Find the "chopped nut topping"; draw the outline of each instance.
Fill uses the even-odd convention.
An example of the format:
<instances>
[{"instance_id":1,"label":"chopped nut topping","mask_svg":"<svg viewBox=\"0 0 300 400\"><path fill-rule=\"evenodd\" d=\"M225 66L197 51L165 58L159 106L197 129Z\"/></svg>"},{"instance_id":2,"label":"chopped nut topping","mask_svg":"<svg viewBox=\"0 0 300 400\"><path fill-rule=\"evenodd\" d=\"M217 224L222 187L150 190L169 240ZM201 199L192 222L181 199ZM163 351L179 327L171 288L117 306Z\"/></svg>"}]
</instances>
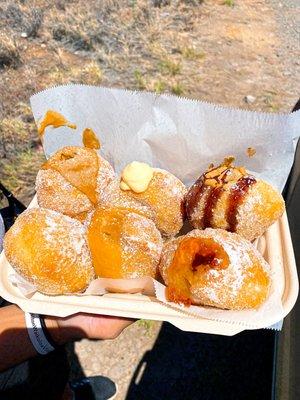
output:
<instances>
[{"instance_id":1,"label":"chopped nut topping","mask_svg":"<svg viewBox=\"0 0 300 400\"><path fill-rule=\"evenodd\" d=\"M241 173L238 168L233 168L229 171L231 172L226 176L226 182L236 181L240 179L243 175Z\"/></svg>"},{"instance_id":2,"label":"chopped nut topping","mask_svg":"<svg viewBox=\"0 0 300 400\"><path fill-rule=\"evenodd\" d=\"M214 169L210 171L205 174L205 177L209 179L212 178L218 177L228 168L225 166L221 166L219 167Z\"/></svg>"},{"instance_id":3,"label":"chopped nut topping","mask_svg":"<svg viewBox=\"0 0 300 400\"><path fill-rule=\"evenodd\" d=\"M213 179L206 179L205 181L205 185L211 186L214 187L220 186L220 185L217 180Z\"/></svg>"},{"instance_id":4,"label":"chopped nut topping","mask_svg":"<svg viewBox=\"0 0 300 400\"><path fill-rule=\"evenodd\" d=\"M213 187L222 187L226 189L231 186L248 173L244 167L236 167L232 164L235 159L232 155L228 157L226 157L221 165L208 170L204 175L204 184Z\"/></svg>"},{"instance_id":5,"label":"chopped nut topping","mask_svg":"<svg viewBox=\"0 0 300 400\"><path fill-rule=\"evenodd\" d=\"M229 157L224 158L223 165L230 166L231 166L231 164L235 161L235 157L231 156L227 156Z\"/></svg>"},{"instance_id":6,"label":"chopped nut topping","mask_svg":"<svg viewBox=\"0 0 300 400\"><path fill-rule=\"evenodd\" d=\"M247 171L246 170L244 167L240 167L238 168L242 175L247 175Z\"/></svg>"},{"instance_id":7,"label":"chopped nut topping","mask_svg":"<svg viewBox=\"0 0 300 400\"><path fill-rule=\"evenodd\" d=\"M256 149L251 147L248 147L246 152L248 156L249 157L253 157L256 153Z\"/></svg>"},{"instance_id":8,"label":"chopped nut topping","mask_svg":"<svg viewBox=\"0 0 300 400\"><path fill-rule=\"evenodd\" d=\"M230 175L231 168L226 168L219 176L219 178L218 176L219 181L226 182L231 178L228 178L228 175Z\"/></svg>"}]
</instances>

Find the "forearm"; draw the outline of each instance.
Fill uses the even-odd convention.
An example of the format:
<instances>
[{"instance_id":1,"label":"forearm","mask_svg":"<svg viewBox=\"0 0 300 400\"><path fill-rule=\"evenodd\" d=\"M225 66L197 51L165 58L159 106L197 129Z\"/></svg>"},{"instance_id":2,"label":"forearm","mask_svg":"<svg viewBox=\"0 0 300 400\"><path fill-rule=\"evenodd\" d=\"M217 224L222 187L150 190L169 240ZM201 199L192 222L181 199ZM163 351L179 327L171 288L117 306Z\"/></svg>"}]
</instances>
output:
<instances>
[{"instance_id":1,"label":"forearm","mask_svg":"<svg viewBox=\"0 0 300 400\"><path fill-rule=\"evenodd\" d=\"M26 325L24 312L14 304L0 309L0 372L20 363L38 354L37 353L31 342ZM45 317L45 324L50 334L56 343L60 345L75 339L80 338L79 334L76 335L75 329L63 329L59 328L56 319L51 317Z\"/></svg>"},{"instance_id":2,"label":"forearm","mask_svg":"<svg viewBox=\"0 0 300 400\"><path fill-rule=\"evenodd\" d=\"M0 372L10 367L28 359L36 355L37 354L29 338L25 322L24 312L15 305L9 305L11 306L4 307L0 309Z\"/></svg>"},{"instance_id":3,"label":"forearm","mask_svg":"<svg viewBox=\"0 0 300 400\"><path fill-rule=\"evenodd\" d=\"M48 332L56 344L61 345L71 341L78 340L82 338L105 339L111 339L115 338L129 325L133 322L133 320L109 316L82 314L78 314L63 318L54 317L48 316L43 318ZM0 372L22 362L38 354L31 343L26 325L24 312L15 305L0 308Z\"/></svg>"}]
</instances>

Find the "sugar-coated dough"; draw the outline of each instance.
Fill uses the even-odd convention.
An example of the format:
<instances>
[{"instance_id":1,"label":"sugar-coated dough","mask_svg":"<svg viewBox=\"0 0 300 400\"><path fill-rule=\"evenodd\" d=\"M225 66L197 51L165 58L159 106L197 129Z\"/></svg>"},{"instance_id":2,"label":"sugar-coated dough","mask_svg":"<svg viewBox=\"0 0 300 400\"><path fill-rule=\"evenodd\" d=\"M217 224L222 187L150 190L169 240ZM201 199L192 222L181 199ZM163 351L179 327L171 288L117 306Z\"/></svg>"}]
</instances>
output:
<instances>
[{"instance_id":1,"label":"sugar-coated dough","mask_svg":"<svg viewBox=\"0 0 300 400\"><path fill-rule=\"evenodd\" d=\"M141 215L124 208L110 207L98 207L94 213L88 227L88 241L95 270L97 276L108 278L135 278L145 276L157 277L158 265L162 247L162 238L153 221Z\"/></svg>"},{"instance_id":2,"label":"sugar-coated dough","mask_svg":"<svg viewBox=\"0 0 300 400\"><path fill-rule=\"evenodd\" d=\"M114 172L110 164L93 149L74 146L69 146L61 149L52 156L47 161L42 167L38 174L36 182L36 187L38 203L41 207L48 208L83 221L89 211L91 211L97 204L102 192L114 178Z\"/></svg>"},{"instance_id":3,"label":"sugar-coated dough","mask_svg":"<svg viewBox=\"0 0 300 400\"><path fill-rule=\"evenodd\" d=\"M69 216L83 221L89 211L93 210L94 206L86 195L73 186L61 175L57 172L49 169L50 170L41 170L38 172L36 180L37 196L38 203L41 207L57 211Z\"/></svg>"},{"instance_id":4,"label":"sugar-coated dough","mask_svg":"<svg viewBox=\"0 0 300 400\"><path fill-rule=\"evenodd\" d=\"M225 229L229 231L238 233L249 240L253 240L263 234L269 226L275 222L283 213L285 208L284 201L280 193L268 183L248 173L244 168L240 168L230 165L226 166L221 166L213 170L209 170L200 177L189 190L186 197L186 210L188 218L194 228L204 229L208 227ZM206 175L214 172L220 167L221 174L211 178L206 178ZM220 178L224 173L228 173L225 178Z\"/></svg>"},{"instance_id":5,"label":"sugar-coated dough","mask_svg":"<svg viewBox=\"0 0 300 400\"><path fill-rule=\"evenodd\" d=\"M160 231L165 237L171 237L177 234L180 230L183 224L184 216L184 197L187 191L185 185L176 177L172 174L164 170L155 168L153 170L153 176L146 190L141 193L136 193L131 190L120 190L120 179L118 178L111 183L103 193L101 203L105 205L113 205L131 208L153 220Z\"/></svg>"},{"instance_id":6,"label":"sugar-coated dough","mask_svg":"<svg viewBox=\"0 0 300 400\"><path fill-rule=\"evenodd\" d=\"M115 173L112 167L109 162L98 154L99 162L99 168L97 177L96 192L96 204L98 205L100 201L102 194L103 190L104 192L111 181L112 182L115 177Z\"/></svg>"},{"instance_id":7,"label":"sugar-coated dough","mask_svg":"<svg viewBox=\"0 0 300 400\"><path fill-rule=\"evenodd\" d=\"M160 261L160 272L167 286L167 295L170 300L181 303L212 306L224 309L240 310L259 307L267 298L270 285L270 267L259 253L249 241L238 235L224 230L208 228L202 231L195 229L186 235L171 240L165 244Z\"/></svg>"},{"instance_id":8,"label":"sugar-coated dough","mask_svg":"<svg viewBox=\"0 0 300 400\"><path fill-rule=\"evenodd\" d=\"M40 292L55 295L80 292L84 291L94 276L90 253L87 244L84 227L80 222L69 217L51 210L39 208L33 208L25 211L18 217L15 223L6 234L4 241L4 248L7 259L20 275L35 285Z\"/></svg>"}]
</instances>

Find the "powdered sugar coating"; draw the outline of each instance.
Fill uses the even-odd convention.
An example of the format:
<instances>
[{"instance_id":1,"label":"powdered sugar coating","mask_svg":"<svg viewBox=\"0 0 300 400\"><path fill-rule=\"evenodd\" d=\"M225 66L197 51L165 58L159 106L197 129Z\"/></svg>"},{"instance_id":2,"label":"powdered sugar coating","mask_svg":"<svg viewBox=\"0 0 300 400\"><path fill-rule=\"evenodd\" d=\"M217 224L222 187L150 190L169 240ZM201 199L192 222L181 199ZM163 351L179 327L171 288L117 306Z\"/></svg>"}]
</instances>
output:
<instances>
[{"instance_id":1,"label":"powdered sugar coating","mask_svg":"<svg viewBox=\"0 0 300 400\"><path fill-rule=\"evenodd\" d=\"M141 215L124 208L100 206L96 209L87 228L87 236L96 275L99 277L120 279L123 278L135 278L145 276L156 277L158 270L158 265L163 244L162 238L153 221Z\"/></svg>"},{"instance_id":2,"label":"powdered sugar coating","mask_svg":"<svg viewBox=\"0 0 300 400\"><path fill-rule=\"evenodd\" d=\"M88 212L95 208L93 203L98 202L99 195L113 179L115 175L112 166L94 150L74 146L61 149L51 157L37 175L36 184L38 203L41 207L48 208L78 219L82 222L86 217ZM73 168L72 181L63 175L63 169L65 164L67 168ZM91 180L89 189L90 194L83 192L80 187L87 188L86 181ZM78 168L79 162L82 169ZM78 185L74 184L75 180Z\"/></svg>"},{"instance_id":3,"label":"powdered sugar coating","mask_svg":"<svg viewBox=\"0 0 300 400\"><path fill-rule=\"evenodd\" d=\"M13 226L8 232L5 238L5 253L8 260L18 273L35 285L39 291L49 294L63 294L81 292L88 286L94 275L89 249L87 245L84 226L78 221L55 211L41 208L33 208L27 210L20 215Z\"/></svg>"},{"instance_id":4,"label":"powdered sugar coating","mask_svg":"<svg viewBox=\"0 0 300 400\"><path fill-rule=\"evenodd\" d=\"M260 236L266 231L268 227L276 221L283 213L285 209L285 204L282 195L273 187L268 183L258 178L256 184L250 187L246 198L242 205L239 207L237 217L238 222L237 227L237 232L251 241Z\"/></svg>"},{"instance_id":5,"label":"powdered sugar coating","mask_svg":"<svg viewBox=\"0 0 300 400\"><path fill-rule=\"evenodd\" d=\"M99 169L97 179L96 193L97 197L97 202L100 203L101 201L101 197L102 193L113 180L115 177L115 173L110 163L98 154L99 160Z\"/></svg>"},{"instance_id":6,"label":"powdered sugar coating","mask_svg":"<svg viewBox=\"0 0 300 400\"><path fill-rule=\"evenodd\" d=\"M130 212L126 216L126 221L124 225L124 229L121 236L122 260L121 268L124 277L129 278L136 278L144 276L150 276L154 278L157 276L157 270L163 244L162 238L153 221L138 214Z\"/></svg>"},{"instance_id":7,"label":"powdered sugar coating","mask_svg":"<svg viewBox=\"0 0 300 400\"><path fill-rule=\"evenodd\" d=\"M256 182L250 186L248 191L245 195L242 203L237 209L237 219L236 232L251 241L263 234L269 226L277 220L282 214L284 210L284 201L280 193L269 184L255 177ZM217 202L213 210L213 215L211 223L211 227L225 229L229 229L229 225L227 219L227 212L230 193L231 189L235 186L236 182L232 181L226 185ZM187 209L188 216L193 227L203 229L202 222L208 195L212 188L206 185L193 210ZM186 197L188 198L191 192L190 189Z\"/></svg>"},{"instance_id":8,"label":"powdered sugar coating","mask_svg":"<svg viewBox=\"0 0 300 400\"><path fill-rule=\"evenodd\" d=\"M209 269L204 272L200 270L193 283L190 288L192 301L195 304L207 305L225 309L240 309L249 308L253 298L258 297L259 305L267 298L270 282L266 287L261 280L261 274L270 281L270 267L260 254L249 241L234 233L231 233L221 229L214 229L208 228L202 231L200 230L194 230L185 235L172 240L166 243L163 249L159 268L164 281L168 286L168 269L171 264L176 250L180 242L185 238L208 238L212 239L224 249L229 258L229 266L225 269Z\"/></svg>"},{"instance_id":9,"label":"powdered sugar coating","mask_svg":"<svg viewBox=\"0 0 300 400\"><path fill-rule=\"evenodd\" d=\"M183 207L184 197L187 190L184 184L176 177L167 171L157 168L153 168L154 173L147 189L141 193L136 193L132 191L122 191L120 188L120 178L115 179L107 188L103 194L101 202L103 204L118 206L129 208L138 212L153 220L160 231L165 237L171 237L177 234L183 225Z\"/></svg>"},{"instance_id":10,"label":"powdered sugar coating","mask_svg":"<svg viewBox=\"0 0 300 400\"><path fill-rule=\"evenodd\" d=\"M48 169L50 170L40 170L37 175L36 182L36 188L38 204L43 208L47 208L52 210L57 211L69 216L76 218L78 215L87 213L93 209L93 205L86 195L73 186L60 174L56 171Z\"/></svg>"},{"instance_id":11,"label":"powdered sugar coating","mask_svg":"<svg viewBox=\"0 0 300 400\"><path fill-rule=\"evenodd\" d=\"M106 188L105 190L100 193L99 198L99 203L101 206L105 206L120 207L132 210L143 215L148 218L152 219L156 218L155 217L154 213L149 206L141 203L133 198L130 198L125 191L120 190L120 178L115 178Z\"/></svg>"}]
</instances>

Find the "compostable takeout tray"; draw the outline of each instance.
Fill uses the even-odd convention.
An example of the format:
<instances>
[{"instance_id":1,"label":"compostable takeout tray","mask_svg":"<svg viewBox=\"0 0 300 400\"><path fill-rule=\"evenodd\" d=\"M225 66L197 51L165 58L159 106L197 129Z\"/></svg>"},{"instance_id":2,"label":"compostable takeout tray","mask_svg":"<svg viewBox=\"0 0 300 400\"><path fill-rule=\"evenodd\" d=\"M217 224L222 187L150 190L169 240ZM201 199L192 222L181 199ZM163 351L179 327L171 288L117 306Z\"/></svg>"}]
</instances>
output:
<instances>
[{"instance_id":1,"label":"compostable takeout tray","mask_svg":"<svg viewBox=\"0 0 300 400\"><path fill-rule=\"evenodd\" d=\"M109 293L102 296L89 295L83 296L78 295L48 296L37 292L30 298L26 298L17 287L12 284L9 277L14 271L6 259L3 251L0 257L0 296L10 302L18 305L23 311L63 317L80 312L153 320L166 321L171 323L180 329L186 331L225 335L231 336L249 328L240 324L210 320L190 315L188 312L178 310L160 302L154 297L141 294L125 294ZM287 217L285 212L282 217L267 230L264 235L256 241L256 246L268 262L275 273L275 277L278 281L282 296L282 303L285 317L291 311L297 299L299 287L296 266ZM259 329L271 325L279 321L270 319Z\"/></svg>"}]
</instances>

